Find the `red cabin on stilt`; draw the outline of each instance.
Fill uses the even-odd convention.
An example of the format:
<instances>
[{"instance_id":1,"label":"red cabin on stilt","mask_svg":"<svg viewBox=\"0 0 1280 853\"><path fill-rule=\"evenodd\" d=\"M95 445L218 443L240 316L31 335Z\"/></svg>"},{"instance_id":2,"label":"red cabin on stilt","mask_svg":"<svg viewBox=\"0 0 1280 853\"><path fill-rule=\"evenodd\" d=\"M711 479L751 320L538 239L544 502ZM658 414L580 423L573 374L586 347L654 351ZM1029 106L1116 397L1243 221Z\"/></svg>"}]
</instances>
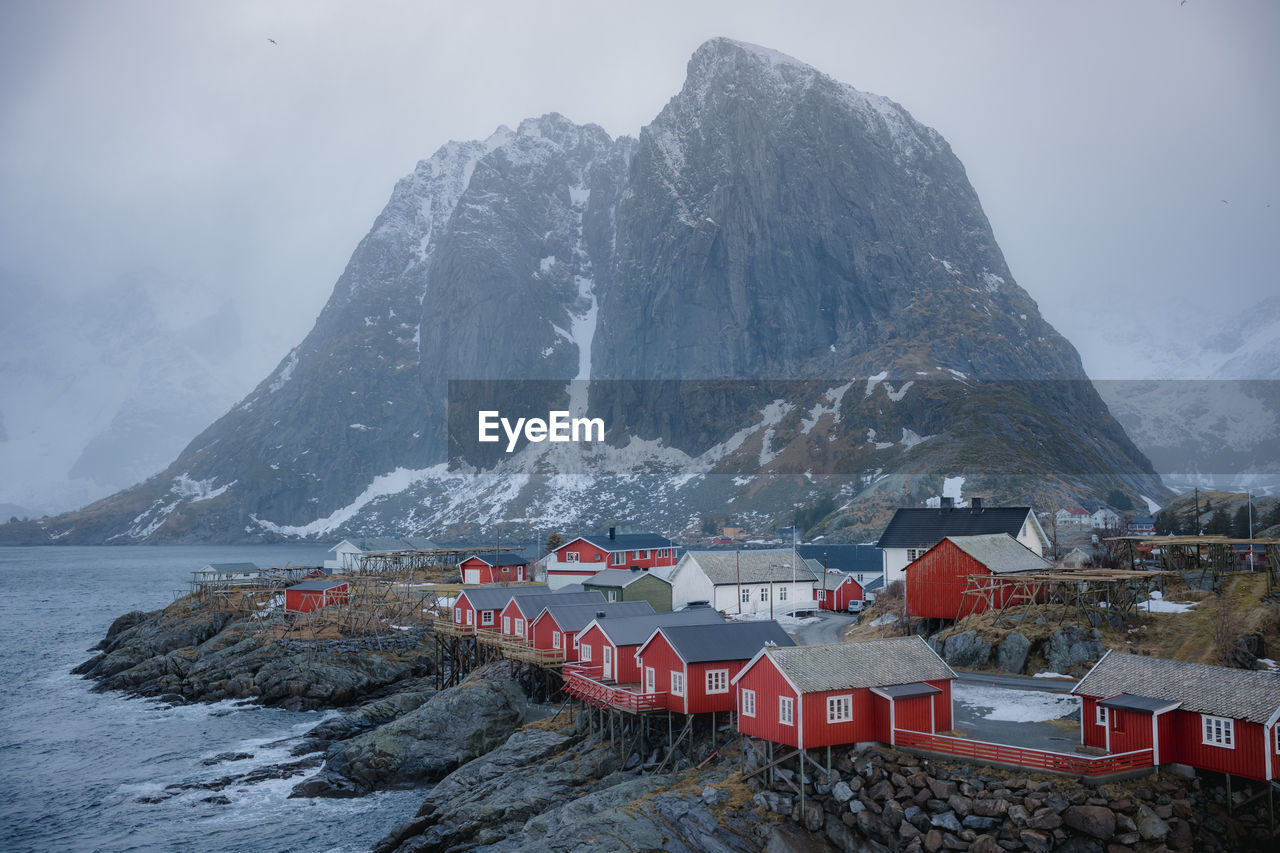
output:
<instances>
[{"instance_id":1,"label":"red cabin on stilt","mask_svg":"<svg viewBox=\"0 0 1280 853\"><path fill-rule=\"evenodd\" d=\"M347 581L332 581L314 580L297 584L285 590L285 612L305 613L314 611L334 604L345 603L349 600L349 590Z\"/></svg>"}]
</instances>

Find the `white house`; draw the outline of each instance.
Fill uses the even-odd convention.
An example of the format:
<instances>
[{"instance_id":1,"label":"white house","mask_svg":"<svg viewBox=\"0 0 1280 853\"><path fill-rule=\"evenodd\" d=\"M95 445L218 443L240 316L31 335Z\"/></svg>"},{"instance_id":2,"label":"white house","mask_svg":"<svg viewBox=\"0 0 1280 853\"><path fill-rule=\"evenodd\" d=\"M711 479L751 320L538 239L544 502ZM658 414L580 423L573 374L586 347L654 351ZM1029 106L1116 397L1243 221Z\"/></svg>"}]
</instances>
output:
<instances>
[{"instance_id":1,"label":"white house","mask_svg":"<svg viewBox=\"0 0 1280 853\"><path fill-rule=\"evenodd\" d=\"M651 570L672 583L673 608L677 609L695 601L707 601L714 609L728 614L751 613L781 615L797 611L817 609L815 591L819 578L792 549L734 551L687 551L673 568Z\"/></svg>"},{"instance_id":2,"label":"white house","mask_svg":"<svg viewBox=\"0 0 1280 853\"><path fill-rule=\"evenodd\" d=\"M1044 556L1049 541L1031 507L986 507L980 498L972 498L968 507L956 507L945 497L939 508L899 508L876 544L882 554L885 586L905 578L905 567L948 536L968 536L1007 533L1036 554Z\"/></svg>"},{"instance_id":3,"label":"white house","mask_svg":"<svg viewBox=\"0 0 1280 853\"><path fill-rule=\"evenodd\" d=\"M1085 509L1078 507L1059 509L1055 515L1055 522L1058 527L1080 526L1085 527L1092 526L1092 515Z\"/></svg>"},{"instance_id":4,"label":"white house","mask_svg":"<svg viewBox=\"0 0 1280 853\"><path fill-rule=\"evenodd\" d=\"M1120 527L1122 519L1116 512L1106 507L1102 507L1091 514L1090 519L1091 526L1095 528L1108 529L1116 529Z\"/></svg>"}]
</instances>

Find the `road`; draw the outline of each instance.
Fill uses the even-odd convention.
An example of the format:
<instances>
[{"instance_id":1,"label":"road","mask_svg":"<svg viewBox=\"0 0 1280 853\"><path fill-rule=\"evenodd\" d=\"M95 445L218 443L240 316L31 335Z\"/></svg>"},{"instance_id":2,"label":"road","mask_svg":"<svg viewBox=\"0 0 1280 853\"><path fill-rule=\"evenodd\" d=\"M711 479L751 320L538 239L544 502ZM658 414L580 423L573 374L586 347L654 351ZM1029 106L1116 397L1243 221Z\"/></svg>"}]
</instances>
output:
<instances>
[{"instance_id":1,"label":"road","mask_svg":"<svg viewBox=\"0 0 1280 853\"><path fill-rule=\"evenodd\" d=\"M842 630L856 621L856 616L845 613L840 613L829 611L820 611L817 621L795 626L791 632L798 645L814 645L838 642Z\"/></svg>"},{"instance_id":2,"label":"road","mask_svg":"<svg viewBox=\"0 0 1280 853\"><path fill-rule=\"evenodd\" d=\"M959 680L966 683L980 684L988 686L996 686L1005 688L1051 692L1069 693L1079 679L1057 679L1005 674L996 675L995 673L955 669Z\"/></svg>"}]
</instances>

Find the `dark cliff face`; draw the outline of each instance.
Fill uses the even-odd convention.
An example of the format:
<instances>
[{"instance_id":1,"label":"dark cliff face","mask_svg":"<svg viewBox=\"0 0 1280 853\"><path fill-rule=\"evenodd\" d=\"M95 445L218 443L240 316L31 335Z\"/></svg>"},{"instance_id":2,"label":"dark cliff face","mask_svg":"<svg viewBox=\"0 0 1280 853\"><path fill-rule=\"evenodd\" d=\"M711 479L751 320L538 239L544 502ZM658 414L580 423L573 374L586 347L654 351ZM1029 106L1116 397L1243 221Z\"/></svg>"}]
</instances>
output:
<instances>
[{"instance_id":1,"label":"dark cliff face","mask_svg":"<svg viewBox=\"0 0 1280 853\"><path fill-rule=\"evenodd\" d=\"M759 520L783 516L794 503L838 493L853 516L862 497L881 507L929 494L941 478L990 464L993 430L1028 439L999 462L1024 474L1009 497L1035 496L1034 477L1063 496L1097 489L1076 475L1083 456L1118 471L1130 491L1159 492L1149 469L1088 385L1075 350L1040 317L1033 300L1013 281L962 166L941 136L886 99L856 91L791 58L719 38L695 52L684 87L634 141L551 114L478 142L448 143L402 181L349 263L311 333L253 393L195 440L165 473L91 508L9 535L10 539L177 541L423 528L466 534L502 518L519 517L533 529L621 517L671 532L727 507ZM590 389L592 412L610 412L610 444L574 470L601 476L567 485L541 447L508 461L488 480L467 480L445 466L449 382L456 380L545 380L539 387L511 386L510 396L566 400L559 384L572 380L812 380L814 384L701 387L600 383ZM988 393L926 391L925 385L989 380L1038 380ZM756 476L793 475L790 485L762 487Z\"/></svg>"}]
</instances>

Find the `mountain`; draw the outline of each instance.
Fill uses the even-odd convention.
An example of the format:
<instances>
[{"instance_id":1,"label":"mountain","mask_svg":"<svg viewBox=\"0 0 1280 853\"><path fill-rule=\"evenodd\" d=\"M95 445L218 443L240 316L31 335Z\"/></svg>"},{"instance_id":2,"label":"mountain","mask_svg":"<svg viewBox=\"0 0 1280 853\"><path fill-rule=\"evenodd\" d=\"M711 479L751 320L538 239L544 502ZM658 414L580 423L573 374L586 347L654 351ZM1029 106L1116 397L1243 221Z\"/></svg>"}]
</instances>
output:
<instances>
[{"instance_id":1,"label":"mountain","mask_svg":"<svg viewBox=\"0 0 1280 853\"><path fill-rule=\"evenodd\" d=\"M168 465L188 440L229 408L245 390L234 378L234 357L240 348L240 322L231 303L176 277L149 270L121 276L101 287L71 296L58 293L36 280L0 270L0 472L0 501L14 504L2 515L38 515L83 505L132 485Z\"/></svg>"},{"instance_id":2,"label":"mountain","mask_svg":"<svg viewBox=\"0 0 1280 853\"><path fill-rule=\"evenodd\" d=\"M962 166L940 135L885 98L857 91L792 58L750 45L716 38L694 52L683 88L636 138L611 139L601 128L546 114L478 142L448 143L399 182L369 234L360 242L312 331L252 393L197 437L161 474L104 501L45 523L0 528L8 540L193 541L426 529L437 535L487 537L498 521L515 536L623 520L674 534L728 513L760 529L787 523L798 505L823 508L812 523L833 536L866 536L894 506L959 489L995 500L1066 502L1120 488L1135 497L1163 493L1150 465L1106 411L1071 345L1042 319L1032 298L1014 282ZM601 420L607 440L588 444L518 441L516 451L477 441L477 414L493 406L514 417L562 409Z\"/></svg>"}]
</instances>

